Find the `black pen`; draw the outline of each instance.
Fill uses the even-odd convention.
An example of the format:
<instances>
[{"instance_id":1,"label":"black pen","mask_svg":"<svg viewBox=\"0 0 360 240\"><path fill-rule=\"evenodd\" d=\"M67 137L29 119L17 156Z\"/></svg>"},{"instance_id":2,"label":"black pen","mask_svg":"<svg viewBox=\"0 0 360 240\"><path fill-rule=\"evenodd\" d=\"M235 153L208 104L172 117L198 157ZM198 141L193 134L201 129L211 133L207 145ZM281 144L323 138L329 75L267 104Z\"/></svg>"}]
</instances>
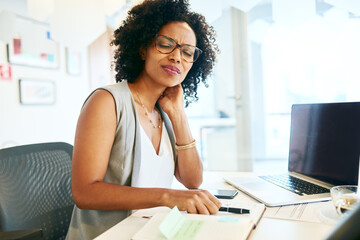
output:
<instances>
[{"instance_id":1,"label":"black pen","mask_svg":"<svg viewBox=\"0 0 360 240\"><path fill-rule=\"evenodd\" d=\"M230 213L245 214L249 214L250 212L250 210L248 209L239 208L227 207L220 207L219 211L230 212Z\"/></svg>"}]
</instances>

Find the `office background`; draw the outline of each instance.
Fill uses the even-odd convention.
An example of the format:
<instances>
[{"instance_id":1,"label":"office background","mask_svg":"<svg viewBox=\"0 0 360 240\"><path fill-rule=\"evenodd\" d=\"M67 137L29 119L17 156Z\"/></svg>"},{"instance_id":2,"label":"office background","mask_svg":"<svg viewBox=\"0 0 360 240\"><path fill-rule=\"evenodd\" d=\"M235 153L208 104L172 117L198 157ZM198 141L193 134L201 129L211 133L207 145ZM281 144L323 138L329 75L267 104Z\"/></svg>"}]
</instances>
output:
<instances>
[{"instance_id":1,"label":"office background","mask_svg":"<svg viewBox=\"0 0 360 240\"><path fill-rule=\"evenodd\" d=\"M202 13L216 30L220 54L208 87L201 86L199 90L199 101L188 108L187 112L194 137L198 140L198 148L207 170L238 170L255 171L270 170L279 171L287 168L291 103L360 101L360 2L354 0L190 0L193 10ZM128 9L140 1L120 0L67 1L59 0L0 0L0 148L23 144L56 141L73 142L77 119L83 102L90 92L98 86L114 83L113 72L110 65L112 58L109 43L112 32L126 16Z\"/></svg>"}]
</instances>

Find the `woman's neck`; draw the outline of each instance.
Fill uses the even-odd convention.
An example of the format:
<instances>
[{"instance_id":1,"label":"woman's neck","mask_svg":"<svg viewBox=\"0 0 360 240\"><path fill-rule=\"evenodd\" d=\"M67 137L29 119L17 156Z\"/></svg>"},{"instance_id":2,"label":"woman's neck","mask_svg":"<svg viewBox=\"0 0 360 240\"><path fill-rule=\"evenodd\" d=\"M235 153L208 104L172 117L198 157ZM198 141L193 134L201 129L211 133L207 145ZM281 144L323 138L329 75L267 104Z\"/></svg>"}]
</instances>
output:
<instances>
[{"instance_id":1,"label":"woman's neck","mask_svg":"<svg viewBox=\"0 0 360 240\"><path fill-rule=\"evenodd\" d=\"M141 80L136 80L132 83L128 84L136 102L141 105L143 104L149 112L152 112L154 108L157 101L165 89L164 87L160 88Z\"/></svg>"}]
</instances>

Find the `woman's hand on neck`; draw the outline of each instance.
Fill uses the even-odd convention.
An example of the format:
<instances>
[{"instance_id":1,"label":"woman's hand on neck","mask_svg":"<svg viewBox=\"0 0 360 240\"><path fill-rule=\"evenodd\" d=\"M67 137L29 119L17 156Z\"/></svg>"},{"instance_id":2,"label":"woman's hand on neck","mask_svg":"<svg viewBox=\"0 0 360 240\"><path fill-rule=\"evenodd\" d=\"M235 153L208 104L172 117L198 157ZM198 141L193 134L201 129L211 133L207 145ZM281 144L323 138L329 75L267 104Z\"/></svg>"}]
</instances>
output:
<instances>
[{"instance_id":1,"label":"woman's hand on neck","mask_svg":"<svg viewBox=\"0 0 360 240\"><path fill-rule=\"evenodd\" d=\"M181 85L182 84L179 84L173 87L166 88L162 95L160 97L158 102L164 112L166 112L170 118L170 120L173 116L177 115L185 113L184 112L184 102L183 89Z\"/></svg>"}]
</instances>

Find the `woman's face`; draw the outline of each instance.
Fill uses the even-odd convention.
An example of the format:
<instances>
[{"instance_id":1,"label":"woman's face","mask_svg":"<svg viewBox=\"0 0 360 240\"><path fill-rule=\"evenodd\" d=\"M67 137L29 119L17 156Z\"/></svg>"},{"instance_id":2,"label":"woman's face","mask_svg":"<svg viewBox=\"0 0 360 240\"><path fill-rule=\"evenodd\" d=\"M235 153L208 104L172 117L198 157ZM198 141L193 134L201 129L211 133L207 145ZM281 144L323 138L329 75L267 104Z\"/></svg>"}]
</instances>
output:
<instances>
[{"instance_id":1,"label":"woman's face","mask_svg":"<svg viewBox=\"0 0 360 240\"><path fill-rule=\"evenodd\" d=\"M144 69L141 75L154 83L161 85L163 87L172 87L177 85L183 81L193 64L185 61L181 56L180 48L176 47L173 52L166 54L160 52L155 48L155 39L152 44L145 51L141 53L142 57L145 62ZM194 32L188 24L184 22L170 22L162 27L158 33L158 35L162 35L173 39L176 43L181 45L186 44L196 46L196 37Z\"/></svg>"}]
</instances>

